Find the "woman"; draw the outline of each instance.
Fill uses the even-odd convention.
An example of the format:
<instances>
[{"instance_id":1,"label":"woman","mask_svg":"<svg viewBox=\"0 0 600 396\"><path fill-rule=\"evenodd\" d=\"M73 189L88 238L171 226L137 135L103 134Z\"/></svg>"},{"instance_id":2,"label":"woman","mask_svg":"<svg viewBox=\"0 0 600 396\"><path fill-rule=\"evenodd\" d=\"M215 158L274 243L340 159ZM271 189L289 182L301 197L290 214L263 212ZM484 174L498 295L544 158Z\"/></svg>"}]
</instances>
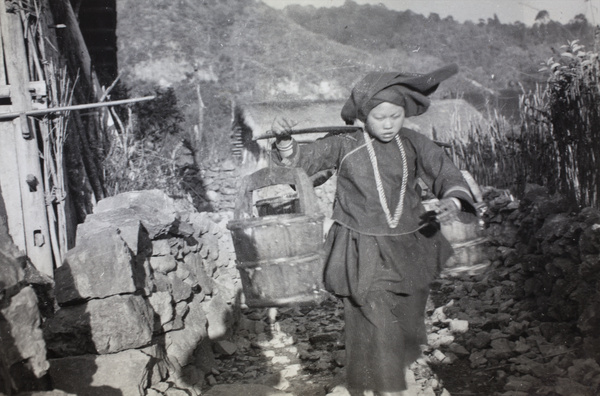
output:
<instances>
[{"instance_id":1,"label":"woman","mask_svg":"<svg viewBox=\"0 0 600 396\"><path fill-rule=\"evenodd\" d=\"M280 165L302 167L310 176L321 170L335 168L338 176L332 219L334 223L327 236L327 257L324 277L326 288L344 301L347 386L351 394L404 395L406 388L405 369L421 355L420 345L426 343L424 315L430 284L453 251L422 205L417 179L422 179L440 200L438 212L465 210L474 211L471 192L461 173L440 147L424 135L403 127L405 118L421 115L431 104L427 96L434 92L440 83L457 72L457 65L449 65L428 74L369 73L356 85L340 114L347 124L360 123L363 129L353 133L327 136L301 148L284 129L279 130L276 144Z\"/></svg>"}]
</instances>

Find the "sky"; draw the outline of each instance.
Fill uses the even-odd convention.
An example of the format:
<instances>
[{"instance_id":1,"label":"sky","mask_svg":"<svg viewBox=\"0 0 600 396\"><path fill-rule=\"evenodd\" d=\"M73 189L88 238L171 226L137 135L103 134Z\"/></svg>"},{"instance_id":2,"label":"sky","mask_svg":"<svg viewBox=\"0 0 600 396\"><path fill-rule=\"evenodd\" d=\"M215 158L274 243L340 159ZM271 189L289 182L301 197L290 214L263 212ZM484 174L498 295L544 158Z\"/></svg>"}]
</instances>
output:
<instances>
[{"instance_id":1,"label":"sky","mask_svg":"<svg viewBox=\"0 0 600 396\"><path fill-rule=\"evenodd\" d=\"M600 24L600 0L352 0L359 4L383 4L389 9L400 11L410 10L416 13L426 16L433 12L444 18L450 15L458 22L469 20L476 23L481 19L487 20L497 15L501 23L509 24L519 21L529 26L533 24L538 13L543 10L548 12L550 19L565 24L579 14L584 14L589 22L595 25ZM342 6L346 0L261 0L273 8L283 8L287 5L293 4L306 5L312 5L316 7L335 7Z\"/></svg>"}]
</instances>

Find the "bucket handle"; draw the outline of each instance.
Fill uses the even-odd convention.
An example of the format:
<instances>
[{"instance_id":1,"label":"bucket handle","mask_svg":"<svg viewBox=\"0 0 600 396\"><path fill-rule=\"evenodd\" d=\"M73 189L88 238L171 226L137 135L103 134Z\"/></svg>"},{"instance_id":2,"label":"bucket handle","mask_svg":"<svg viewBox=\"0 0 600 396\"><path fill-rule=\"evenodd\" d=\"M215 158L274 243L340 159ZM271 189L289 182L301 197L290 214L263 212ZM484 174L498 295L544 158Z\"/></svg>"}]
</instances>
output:
<instances>
[{"instance_id":1,"label":"bucket handle","mask_svg":"<svg viewBox=\"0 0 600 396\"><path fill-rule=\"evenodd\" d=\"M314 214L319 213L316 194L313 189L313 185L308 176L302 168L279 167L273 167L263 168L243 178L241 188L241 194L237 197L234 214L234 219L239 219L252 217L252 192L258 189L274 185L283 184L287 184L294 185L299 197L299 209L301 214Z\"/></svg>"}]
</instances>

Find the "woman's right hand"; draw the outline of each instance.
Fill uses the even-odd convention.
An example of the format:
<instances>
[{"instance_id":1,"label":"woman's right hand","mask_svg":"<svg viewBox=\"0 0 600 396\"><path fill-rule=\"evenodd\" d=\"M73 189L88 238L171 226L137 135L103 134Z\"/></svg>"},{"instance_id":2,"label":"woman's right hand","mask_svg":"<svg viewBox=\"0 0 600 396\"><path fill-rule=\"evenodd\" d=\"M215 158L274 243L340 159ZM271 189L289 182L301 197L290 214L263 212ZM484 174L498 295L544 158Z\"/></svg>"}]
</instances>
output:
<instances>
[{"instance_id":1,"label":"woman's right hand","mask_svg":"<svg viewBox=\"0 0 600 396\"><path fill-rule=\"evenodd\" d=\"M276 142L279 146L280 143L285 146L291 143L292 137L291 138L293 128L298 124L284 118L280 118L274 120L271 126L271 132L276 136Z\"/></svg>"}]
</instances>

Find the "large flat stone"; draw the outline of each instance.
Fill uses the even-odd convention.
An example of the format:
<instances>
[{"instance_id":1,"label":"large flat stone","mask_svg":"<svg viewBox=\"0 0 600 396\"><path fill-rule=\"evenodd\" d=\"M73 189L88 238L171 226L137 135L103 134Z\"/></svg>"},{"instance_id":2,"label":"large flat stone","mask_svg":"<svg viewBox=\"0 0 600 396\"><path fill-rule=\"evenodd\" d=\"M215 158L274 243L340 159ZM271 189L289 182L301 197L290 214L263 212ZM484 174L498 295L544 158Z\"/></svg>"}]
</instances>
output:
<instances>
[{"instance_id":1,"label":"large flat stone","mask_svg":"<svg viewBox=\"0 0 600 396\"><path fill-rule=\"evenodd\" d=\"M154 324L153 311L149 303L144 297L136 295L120 295L98 300L91 300L84 304L60 308L53 317L48 319L44 325L44 335L50 351L57 356L69 356L93 353L104 354L113 353L129 349L147 346L151 342Z\"/></svg>"},{"instance_id":2,"label":"large flat stone","mask_svg":"<svg viewBox=\"0 0 600 396\"><path fill-rule=\"evenodd\" d=\"M124 293L133 293L137 290L134 272L140 266L136 266L132 253L125 242L115 231L96 234L93 240L85 239L78 245L66 253L63 265L55 270L56 296L58 303L62 304L78 300L94 298L101 298ZM143 267L139 269L143 271Z\"/></svg>"},{"instance_id":3,"label":"large flat stone","mask_svg":"<svg viewBox=\"0 0 600 396\"><path fill-rule=\"evenodd\" d=\"M152 368L152 357L138 350L129 350L118 353L107 355L87 355L54 359L50 360L49 374L55 389L83 396L136 396L145 395L144 390L148 384L149 374Z\"/></svg>"},{"instance_id":4,"label":"large flat stone","mask_svg":"<svg viewBox=\"0 0 600 396\"><path fill-rule=\"evenodd\" d=\"M146 191L136 191L124 193L111 197L99 201L94 213L97 214L112 211L117 211L123 216L139 219L148 232L151 239L155 239L159 236L165 235L171 232L176 233L177 231L178 218L174 208L174 200L160 190L148 190Z\"/></svg>"}]
</instances>

